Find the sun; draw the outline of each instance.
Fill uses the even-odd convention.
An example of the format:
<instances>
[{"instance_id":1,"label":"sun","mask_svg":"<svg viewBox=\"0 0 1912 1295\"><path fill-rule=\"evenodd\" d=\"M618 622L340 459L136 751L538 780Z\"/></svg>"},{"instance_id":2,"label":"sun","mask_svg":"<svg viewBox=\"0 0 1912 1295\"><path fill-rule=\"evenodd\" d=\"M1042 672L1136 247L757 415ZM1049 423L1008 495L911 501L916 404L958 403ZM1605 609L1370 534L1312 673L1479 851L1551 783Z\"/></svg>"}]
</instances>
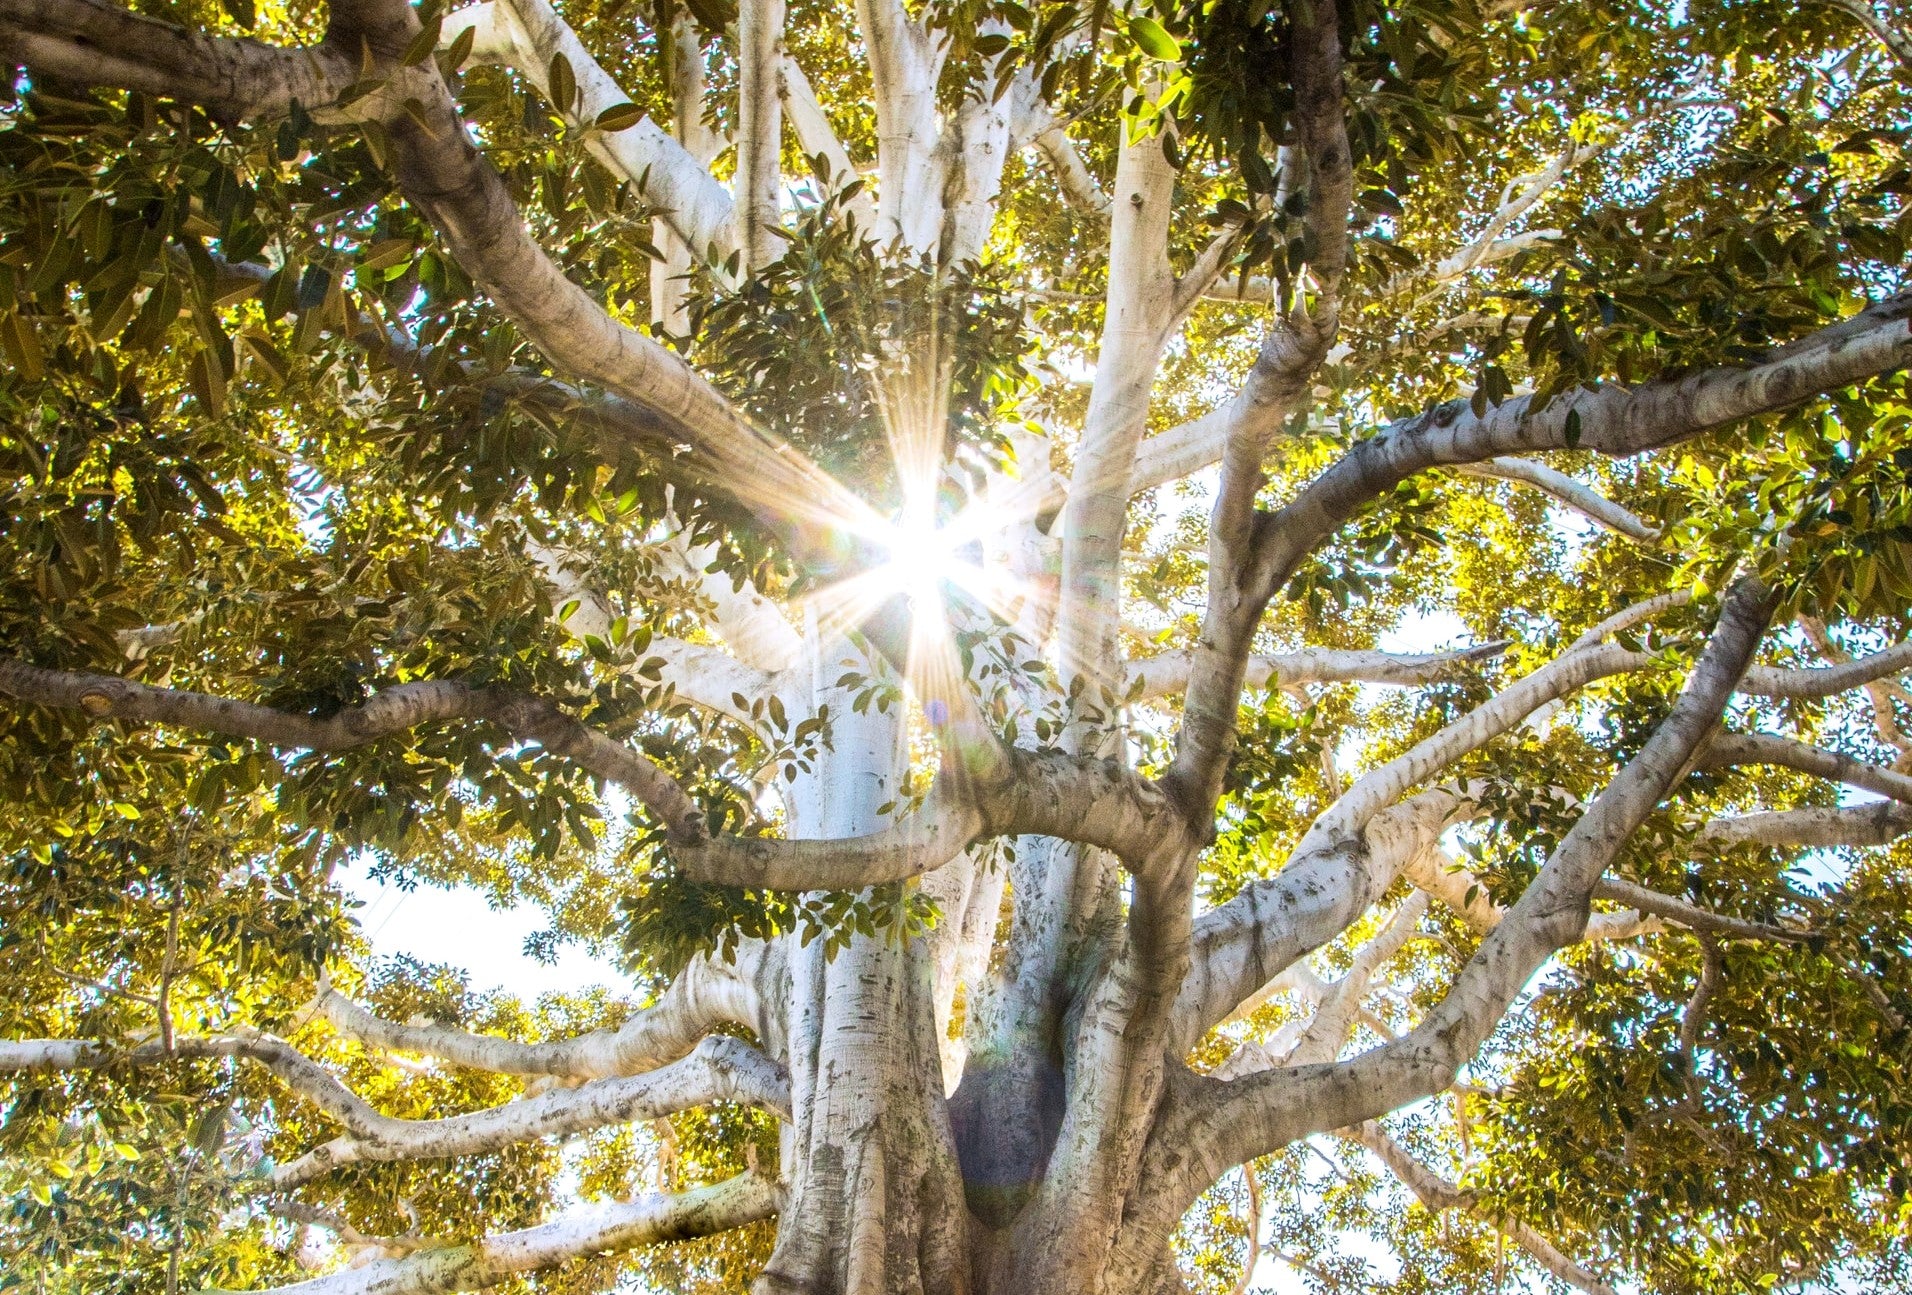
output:
<instances>
[{"instance_id":1,"label":"sun","mask_svg":"<svg viewBox=\"0 0 1912 1295\"><path fill-rule=\"evenodd\" d=\"M888 555L883 568L884 582L918 605L940 598L943 585L952 581L966 584L972 564L964 562L959 552L964 540L960 529L939 527L932 510L906 505L880 539Z\"/></svg>"}]
</instances>

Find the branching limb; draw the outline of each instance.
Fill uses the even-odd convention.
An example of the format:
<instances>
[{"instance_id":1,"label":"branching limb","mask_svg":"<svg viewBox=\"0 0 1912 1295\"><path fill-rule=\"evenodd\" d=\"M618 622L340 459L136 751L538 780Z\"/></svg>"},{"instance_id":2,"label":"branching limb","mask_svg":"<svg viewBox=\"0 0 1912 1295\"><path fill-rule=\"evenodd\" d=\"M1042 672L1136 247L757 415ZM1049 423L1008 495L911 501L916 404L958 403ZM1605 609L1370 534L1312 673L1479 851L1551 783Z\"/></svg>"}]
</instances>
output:
<instances>
[{"instance_id":1,"label":"branching limb","mask_svg":"<svg viewBox=\"0 0 1912 1295\"><path fill-rule=\"evenodd\" d=\"M685 872L702 882L772 890L853 889L907 879L941 868L969 845L991 836L1045 835L1110 850L1138 873L1154 858L1179 848L1187 826L1160 789L1128 769L1104 761L1010 750L1001 752L1002 766L986 783L946 767L923 804L887 829L860 837L808 840L720 837L677 852Z\"/></svg>"},{"instance_id":2,"label":"branching limb","mask_svg":"<svg viewBox=\"0 0 1912 1295\"><path fill-rule=\"evenodd\" d=\"M254 42L188 35L172 40L164 84L152 85L150 25L106 21L110 9L94 0L56 0L0 10L0 36L31 53L29 65L50 68L90 85L130 85L242 116L258 117L287 105L274 97L296 67L312 103L329 104L360 77L365 58L386 77L384 89L353 102L353 115L380 117L391 147L391 171L402 192L437 229L457 262L558 368L619 395L660 427L662 435L691 449L718 478L752 484L741 496L763 522L784 539L797 561L826 573L841 568L846 556L816 524L865 512L858 500L784 440L759 429L677 354L614 318L575 283L531 237L503 180L476 149L435 66L400 67L400 58L418 30L416 15L400 0L334 7L327 41L317 50L271 50ZM124 72L134 63L142 68L137 79Z\"/></svg>"},{"instance_id":3,"label":"branching limb","mask_svg":"<svg viewBox=\"0 0 1912 1295\"><path fill-rule=\"evenodd\" d=\"M274 1290L280 1295L429 1295L482 1289L502 1283L519 1274L550 1268L573 1258L720 1233L772 1215L781 1207L780 1192L774 1184L751 1171L718 1184L670 1196L653 1196L579 1210L537 1227L493 1235L472 1243L426 1249Z\"/></svg>"},{"instance_id":4,"label":"branching limb","mask_svg":"<svg viewBox=\"0 0 1912 1295\"><path fill-rule=\"evenodd\" d=\"M1413 860L1401 872L1418 889L1439 900L1476 931L1489 932L1505 917L1507 911L1494 901L1478 878L1444 851L1436 846ZM1627 939L1664 930L1663 909L1677 909L1694 918L1732 924L1732 919L1723 918L1628 883L1603 882L1596 888L1595 897L1629 904L1628 895L1660 901L1652 911L1659 916L1651 916L1640 903L1616 912L1591 912L1582 940L1589 942Z\"/></svg>"},{"instance_id":5,"label":"branching limb","mask_svg":"<svg viewBox=\"0 0 1912 1295\"><path fill-rule=\"evenodd\" d=\"M1010 92L1016 110L1012 123L1010 147L1017 152L1032 145L1040 151L1055 177L1064 199L1078 211L1103 221L1109 220L1112 205L1109 197L1083 162L1074 142L1067 135L1065 125L1042 99L1035 77L1024 73L1019 75Z\"/></svg>"},{"instance_id":6,"label":"branching limb","mask_svg":"<svg viewBox=\"0 0 1912 1295\"><path fill-rule=\"evenodd\" d=\"M1376 812L1467 754L1510 731L1542 707L1600 679L1652 666L1652 657L1617 645L1602 645L1565 654L1498 693L1487 702L1416 744L1410 750L1366 773L1312 825L1296 852L1298 856L1351 839Z\"/></svg>"},{"instance_id":7,"label":"branching limb","mask_svg":"<svg viewBox=\"0 0 1912 1295\"><path fill-rule=\"evenodd\" d=\"M1460 972L1448 993L1412 1032L1342 1063L1265 1072L1222 1084L1197 1081L1156 1131L1149 1163L1155 1202L1128 1222L1138 1247L1169 1230L1187 1203L1231 1165L1307 1135L1373 1119L1410 1101L1447 1089L1546 959L1583 935L1591 893L1615 855L1663 798L1717 723L1760 641L1771 614L1772 596L1750 579L1729 592L1713 635L1670 714L1567 834L1537 877Z\"/></svg>"},{"instance_id":8,"label":"branching limb","mask_svg":"<svg viewBox=\"0 0 1912 1295\"><path fill-rule=\"evenodd\" d=\"M1314 1015L1294 1045L1281 1060L1287 1065L1305 1065L1334 1060L1346 1045L1360 1019L1363 1001L1375 974L1413 939L1428 908L1428 896L1418 891L1395 911L1378 934L1358 949L1347 973L1328 985L1318 1000Z\"/></svg>"},{"instance_id":9,"label":"branching limb","mask_svg":"<svg viewBox=\"0 0 1912 1295\"><path fill-rule=\"evenodd\" d=\"M648 1120L694 1107L719 1103L740 1103L788 1114L788 1078L759 1052L739 1040L723 1036L705 1037L688 1057L642 1075L593 1081L575 1089L557 1088L523 1100L469 1114L431 1120L410 1120L377 1115L359 1118L349 1134L326 1143L273 1171L271 1182L274 1190L290 1190L347 1164L365 1161L414 1160L470 1155L544 1137L564 1136L621 1123Z\"/></svg>"},{"instance_id":10,"label":"branching limb","mask_svg":"<svg viewBox=\"0 0 1912 1295\"><path fill-rule=\"evenodd\" d=\"M1226 545L1211 558L1211 597L1203 644L1197 651L1174 760L1165 780L1188 805L1212 806L1220 795L1222 773L1235 748L1239 694L1250 638L1268 600L1286 584L1306 556L1365 505L1414 474L1432 467L1482 461L1513 453L1575 445L1613 456L1634 454L1686 439L1712 427L1787 407L1904 365L1912 357L1911 296L1894 297L1747 367L1718 367L1634 387L1583 388L1536 409L1530 397L1515 398L1476 414L1464 402L1451 403L1393 425L1359 443L1286 506L1255 518L1252 551L1239 561Z\"/></svg>"},{"instance_id":11,"label":"branching limb","mask_svg":"<svg viewBox=\"0 0 1912 1295\"><path fill-rule=\"evenodd\" d=\"M1270 689L1310 683L1363 682L1408 686L1437 682L1467 675L1468 667L1503 654L1511 643L1503 640L1467 648L1424 654L1397 654L1378 651L1311 648L1250 658L1245 677L1246 688ZM1149 700L1172 695L1186 689L1192 664L1192 654L1177 653L1130 663L1125 698Z\"/></svg>"},{"instance_id":12,"label":"branching limb","mask_svg":"<svg viewBox=\"0 0 1912 1295\"><path fill-rule=\"evenodd\" d=\"M1912 736L1908 736L1899 723L1896 704L1902 701L1912 705L1912 694L1895 680L1876 679L1867 682L1864 686L1873 715L1875 727L1881 740L1899 753L1893 767L1901 771L1912 765ZM1800 617L1800 624L1808 639L1819 652L1828 657L1836 667L1852 662L1851 656L1832 640L1823 621L1810 617Z\"/></svg>"}]
</instances>

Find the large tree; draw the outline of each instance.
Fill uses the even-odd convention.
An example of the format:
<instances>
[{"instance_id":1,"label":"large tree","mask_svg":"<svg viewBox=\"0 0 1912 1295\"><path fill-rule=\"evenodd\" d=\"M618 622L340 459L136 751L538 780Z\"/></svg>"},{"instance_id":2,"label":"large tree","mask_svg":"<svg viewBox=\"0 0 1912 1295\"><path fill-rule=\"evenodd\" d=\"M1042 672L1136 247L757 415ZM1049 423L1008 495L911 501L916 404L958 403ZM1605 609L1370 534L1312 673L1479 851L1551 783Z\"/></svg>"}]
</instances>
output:
<instances>
[{"instance_id":1,"label":"large tree","mask_svg":"<svg viewBox=\"0 0 1912 1295\"><path fill-rule=\"evenodd\" d=\"M1266 1251L1321 1288L1720 1291L1902 1277L1912 1096L1912 696L1893 680L1912 660L1912 297L1899 294L1912 222L1912 38L1868 2L1490 3L719 0L432 1L0 0L0 496L0 1057L1 1288L59 1292L268 1286L413 1295L484 1288L986 1293L1242 1291ZM405 884L467 884L550 913L540 953L572 940L624 957L630 995L475 996L451 970L371 957L333 875L348 860Z\"/></svg>"}]
</instances>

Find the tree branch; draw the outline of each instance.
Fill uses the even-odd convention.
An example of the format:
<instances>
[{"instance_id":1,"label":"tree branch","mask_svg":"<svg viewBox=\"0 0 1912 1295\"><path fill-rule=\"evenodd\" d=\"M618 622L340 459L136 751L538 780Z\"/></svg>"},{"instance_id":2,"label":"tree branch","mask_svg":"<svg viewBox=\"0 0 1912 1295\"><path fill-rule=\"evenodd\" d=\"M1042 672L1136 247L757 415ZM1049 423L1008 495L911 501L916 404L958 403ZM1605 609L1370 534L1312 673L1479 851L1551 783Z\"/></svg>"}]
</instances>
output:
<instances>
[{"instance_id":1,"label":"tree branch","mask_svg":"<svg viewBox=\"0 0 1912 1295\"><path fill-rule=\"evenodd\" d=\"M831 125L807 77L793 57L786 54L781 63L779 85L783 106L805 154L811 157L823 156L828 166L832 188L840 188L858 178L857 167ZM874 231L877 219L876 206L866 185L850 200L849 207L863 230Z\"/></svg>"},{"instance_id":2,"label":"tree branch","mask_svg":"<svg viewBox=\"0 0 1912 1295\"><path fill-rule=\"evenodd\" d=\"M403 1257L386 1259L274 1290L274 1295L428 1295L481 1289L508 1281L515 1275L553 1267L572 1258L721 1233L773 1215L782 1205L777 1186L751 1171L717 1184L670 1196L652 1196L579 1210L540 1226L495 1235L466 1244L421 1250Z\"/></svg>"},{"instance_id":3,"label":"tree branch","mask_svg":"<svg viewBox=\"0 0 1912 1295\"><path fill-rule=\"evenodd\" d=\"M1755 581L1744 580L1725 597L1719 623L1673 709L1561 842L1537 877L1482 944L1440 1003L1408 1034L1343 1063L1262 1072L1230 1082L1193 1081L1172 1116L1159 1125L1150 1150L1151 1189L1157 1203L1131 1220L1139 1245L1170 1228L1188 1202L1230 1166L1308 1135L1372 1119L1405 1103L1446 1089L1548 957L1583 934L1592 892L1611 860L1665 795L1714 727L1756 650L1771 614L1772 595Z\"/></svg>"},{"instance_id":4,"label":"tree branch","mask_svg":"<svg viewBox=\"0 0 1912 1295\"><path fill-rule=\"evenodd\" d=\"M1757 665L1748 670L1740 691L1754 695L1794 698L1822 698L1851 690L1912 668L1912 642L1897 645L1860 659L1830 666L1786 669Z\"/></svg>"},{"instance_id":5,"label":"tree branch","mask_svg":"<svg viewBox=\"0 0 1912 1295\"><path fill-rule=\"evenodd\" d=\"M738 245L731 231L733 199L710 174L703 161L647 115L628 128L615 131L589 129L605 109L631 101L546 0L489 0L449 14L443 21L441 47L450 43L469 25L478 33L471 52L475 62L508 66L547 99L551 100L550 71L560 54L573 70L576 99L560 114L573 128L584 131L584 146L613 174L640 188L641 195L699 259L720 262Z\"/></svg>"},{"instance_id":6,"label":"tree branch","mask_svg":"<svg viewBox=\"0 0 1912 1295\"><path fill-rule=\"evenodd\" d=\"M1486 1222L1522 1248L1551 1275L1588 1295L1618 1295L1614 1288L1571 1259L1538 1232L1518 1220L1494 1214L1483 1207L1475 1193L1464 1191L1420 1164L1373 1120L1338 1131L1340 1135L1372 1152L1392 1174L1404 1184L1429 1212L1461 1211Z\"/></svg>"},{"instance_id":7,"label":"tree branch","mask_svg":"<svg viewBox=\"0 0 1912 1295\"><path fill-rule=\"evenodd\" d=\"M783 244L773 231L781 228L781 174L783 51L786 0L741 0L736 28L739 93L736 137L735 242L744 252L745 269L755 272L782 254Z\"/></svg>"},{"instance_id":8,"label":"tree branch","mask_svg":"<svg viewBox=\"0 0 1912 1295\"><path fill-rule=\"evenodd\" d=\"M1464 465L1457 470L1463 474L1511 481L1529 485L1547 494L1601 526L1632 539L1648 542L1658 538L1660 532L1627 509L1566 474L1530 460L1501 456L1480 464Z\"/></svg>"},{"instance_id":9,"label":"tree branch","mask_svg":"<svg viewBox=\"0 0 1912 1295\"><path fill-rule=\"evenodd\" d=\"M1698 768L1715 769L1748 764L1761 764L1783 767L1856 786L1903 803L1912 803L1912 777L1870 765L1843 754L1791 739L1762 734L1731 733L1717 735L1700 757Z\"/></svg>"},{"instance_id":10,"label":"tree branch","mask_svg":"<svg viewBox=\"0 0 1912 1295\"><path fill-rule=\"evenodd\" d=\"M413 1120L377 1115L360 1119L349 1135L327 1142L275 1170L270 1180L275 1190L291 1190L339 1167L356 1162L445 1158L474 1154L544 1137L563 1136L620 1123L648 1120L694 1107L719 1103L739 1103L775 1111L789 1118L788 1078L766 1057L738 1039L712 1035L701 1041L688 1057L642 1075L598 1080L575 1089L557 1088L498 1107L441 1119Z\"/></svg>"},{"instance_id":11,"label":"tree branch","mask_svg":"<svg viewBox=\"0 0 1912 1295\"><path fill-rule=\"evenodd\" d=\"M1784 811L1766 811L1714 819L1704 824L1695 842L1718 850L1740 845L1793 849L1875 846L1887 844L1912 831L1912 807L1889 800L1873 804L1848 807L1813 807Z\"/></svg>"},{"instance_id":12,"label":"tree branch","mask_svg":"<svg viewBox=\"0 0 1912 1295\"><path fill-rule=\"evenodd\" d=\"M1497 657L1506 651L1512 641L1502 640L1466 648L1423 654L1397 654L1378 651L1311 648L1250 658L1244 681L1246 688L1271 689L1298 684L1340 682L1360 682L1412 686L1468 676L1468 667ZM1167 654L1129 663L1124 699L1150 700L1175 694L1186 688L1192 666L1192 653Z\"/></svg>"},{"instance_id":13,"label":"tree branch","mask_svg":"<svg viewBox=\"0 0 1912 1295\"><path fill-rule=\"evenodd\" d=\"M476 149L435 66L398 67L405 46L417 31L417 16L400 0L370 0L364 5L334 8L333 23L320 50L276 50L281 70L275 72L258 43L189 35L164 44L175 62L159 92L245 116L259 116L282 107L273 86L286 83L286 68L309 66L325 73L317 84L300 82L318 104L332 103L359 75L362 54L369 51L387 86L353 103L354 116L380 116L391 145L391 169L401 191L437 229L457 262L559 369L622 396L711 463L721 478L751 484L738 495L788 545L793 557L820 574L843 568L846 554L831 535L845 517L865 517L868 508L787 442L756 427L676 353L619 322L568 277L530 235L503 181ZM55 0L40 6L10 1L0 12L0 29L33 67L50 42L78 52L69 29L86 24L91 44L52 69L92 85L126 85L122 66L146 63L155 35L146 24L108 23L100 15L112 12L96 0ZM259 97L235 96L235 59L262 89ZM858 548L847 556L852 567L869 558ZM134 88L150 88L151 74L144 71Z\"/></svg>"},{"instance_id":14,"label":"tree branch","mask_svg":"<svg viewBox=\"0 0 1912 1295\"><path fill-rule=\"evenodd\" d=\"M314 1010L343 1036L374 1048L434 1056L461 1066L497 1073L600 1079L643 1073L689 1054L715 1025L726 1022L748 1026L765 1035L764 1005L752 982L769 973L774 958L767 944L745 940L729 965L705 955L692 960L664 991L655 1005L641 1010L616 1030L600 1030L568 1039L529 1044L440 1025L403 1025L379 1017L324 983L314 1001Z\"/></svg>"},{"instance_id":15,"label":"tree branch","mask_svg":"<svg viewBox=\"0 0 1912 1295\"><path fill-rule=\"evenodd\" d=\"M50 670L0 657L0 694L45 706L80 710L93 719L127 719L253 739L276 747L331 752L347 750L426 723L462 718L491 720L520 740L536 741L551 753L571 760L595 776L626 788L674 834L694 840L705 834L703 813L672 777L639 752L592 729L544 700L498 688L472 688L452 680L411 683L386 688L365 702L324 718L188 691L157 688L108 675Z\"/></svg>"}]
</instances>

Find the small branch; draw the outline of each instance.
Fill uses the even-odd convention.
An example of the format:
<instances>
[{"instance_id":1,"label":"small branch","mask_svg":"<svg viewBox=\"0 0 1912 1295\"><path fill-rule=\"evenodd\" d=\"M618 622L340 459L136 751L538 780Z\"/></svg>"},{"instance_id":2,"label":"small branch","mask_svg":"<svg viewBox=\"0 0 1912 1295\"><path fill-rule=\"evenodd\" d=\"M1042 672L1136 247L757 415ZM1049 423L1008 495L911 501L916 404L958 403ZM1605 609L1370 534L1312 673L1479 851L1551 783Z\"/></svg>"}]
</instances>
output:
<instances>
[{"instance_id":1,"label":"small branch","mask_svg":"<svg viewBox=\"0 0 1912 1295\"><path fill-rule=\"evenodd\" d=\"M1597 645L1609 637L1659 615L1665 611L1685 606L1691 601L1691 590L1680 590L1650 598L1632 605L1596 624L1580 635L1570 646L1569 651L1575 651Z\"/></svg>"},{"instance_id":2,"label":"small branch","mask_svg":"<svg viewBox=\"0 0 1912 1295\"><path fill-rule=\"evenodd\" d=\"M1851 690L1912 668L1912 643L1903 643L1857 660L1831 666L1787 669L1757 665L1749 670L1740 690L1748 694L1792 698L1822 698Z\"/></svg>"},{"instance_id":3,"label":"small branch","mask_svg":"<svg viewBox=\"0 0 1912 1295\"><path fill-rule=\"evenodd\" d=\"M1819 1L1846 14L1861 24L1900 64L1903 69L1912 70L1912 41L1883 19L1867 0L1821 0Z\"/></svg>"},{"instance_id":4,"label":"small branch","mask_svg":"<svg viewBox=\"0 0 1912 1295\"><path fill-rule=\"evenodd\" d=\"M1656 540L1661 532L1627 509L1566 474L1531 460L1500 456L1478 464L1464 465L1457 469L1462 474L1517 482L1531 486L1547 494L1601 526L1629 538L1645 542Z\"/></svg>"},{"instance_id":5,"label":"small branch","mask_svg":"<svg viewBox=\"0 0 1912 1295\"><path fill-rule=\"evenodd\" d=\"M1605 878L1595 886L1592 897L1627 905L1640 912L1652 914L1706 935L1789 942L1804 940L1811 933L1729 917L1619 878Z\"/></svg>"},{"instance_id":6,"label":"small branch","mask_svg":"<svg viewBox=\"0 0 1912 1295\"><path fill-rule=\"evenodd\" d=\"M528 1043L436 1025L406 1025L382 1019L322 981L312 1008L342 1035L376 1049L434 1056L458 1065L494 1073L598 1079L641 1073L689 1054L716 1024L727 1022L754 1027L759 1023L745 980L767 955L768 945L746 940L728 965L700 956L683 969L651 1007L636 1012L623 1026L562 1040Z\"/></svg>"},{"instance_id":7,"label":"small branch","mask_svg":"<svg viewBox=\"0 0 1912 1295\"><path fill-rule=\"evenodd\" d=\"M1617 1295L1616 1290L1567 1256L1539 1233L1521 1221L1495 1215L1483 1207L1474 1193L1462 1190L1419 1163L1375 1121L1367 1121L1340 1131L1341 1136L1366 1148L1432 1212L1461 1211L1481 1220L1521 1247L1551 1275L1588 1295Z\"/></svg>"},{"instance_id":8,"label":"small branch","mask_svg":"<svg viewBox=\"0 0 1912 1295\"><path fill-rule=\"evenodd\" d=\"M1681 1016L1678 1043L1682 1077L1686 1092L1683 1104L1691 1117L1697 1119L1702 1113L1698 1072L1697 1047L1700 1033L1705 1024L1707 1011L1718 986L1722 970L1721 954L1717 943L1708 933L1700 933L1699 940L1702 956L1701 970L1694 990Z\"/></svg>"},{"instance_id":9,"label":"small branch","mask_svg":"<svg viewBox=\"0 0 1912 1295\"><path fill-rule=\"evenodd\" d=\"M175 1037L170 1048L157 1041L119 1050L90 1040L64 1039L33 1039L0 1041L0 1072L47 1073L74 1070L95 1070L117 1065L152 1066L179 1060L242 1058L258 1062L327 1115L354 1132L369 1132L383 1117L324 1068L282 1040L255 1030L219 1036Z\"/></svg>"}]
</instances>

